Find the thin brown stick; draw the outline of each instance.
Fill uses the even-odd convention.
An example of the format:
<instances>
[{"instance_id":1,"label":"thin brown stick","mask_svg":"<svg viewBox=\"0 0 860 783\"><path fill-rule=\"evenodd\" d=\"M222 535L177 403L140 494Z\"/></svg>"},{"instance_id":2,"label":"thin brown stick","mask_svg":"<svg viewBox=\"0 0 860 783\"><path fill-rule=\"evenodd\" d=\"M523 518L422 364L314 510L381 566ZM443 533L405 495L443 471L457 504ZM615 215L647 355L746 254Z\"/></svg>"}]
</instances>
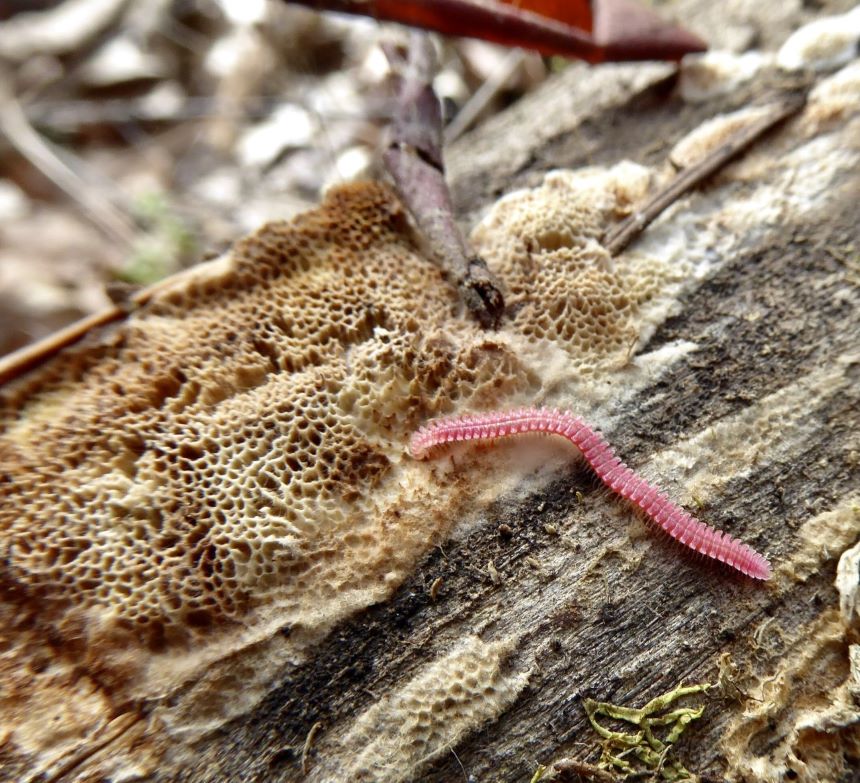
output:
<instances>
[{"instance_id":1,"label":"thin brown stick","mask_svg":"<svg viewBox=\"0 0 860 783\"><path fill-rule=\"evenodd\" d=\"M386 53L393 66L402 72L397 112L392 125L392 139L383 156L386 167L391 175L401 198L411 213L437 261L452 283L457 287L466 306L484 328L496 327L504 311L504 301L499 284L482 259L471 251L456 222L452 201L444 176L441 111L438 99L431 85L435 70L435 55L430 41L425 34L413 33L407 61L392 47L386 47Z\"/></svg>"},{"instance_id":2,"label":"thin brown stick","mask_svg":"<svg viewBox=\"0 0 860 783\"><path fill-rule=\"evenodd\" d=\"M121 304L113 305L90 315L86 316L32 344L23 347L0 358L0 388L66 347L82 339L95 329L123 319L137 308L145 304L157 294L201 273L201 267L195 266L181 271L134 292Z\"/></svg>"},{"instance_id":3,"label":"thin brown stick","mask_svg":"<svg viewBox=\"0 0 860 783\"><path fill-rule=\"evenodd\" d=\"M63 348L80 340L93 329L121 319L127 312L121 308L114 306L84 317L36 342L25 346L0 358L0 386L18 377L44 360L57 353Z\"/></svg>"},{"instance_id":4,"label":"thin brown stick","mask_svg":"<svg viewBox=\"0 0 860 783\"><path fill-rule=\"evenodd\" d=\"M722 145L707 155L699 162L683 170L667 185L653 196L645 205L608 232L602 243L612 256L618 255L656 219L660 214L677 200L741 154L775 126L800 111L806 103L805 92L785 98L775 109L773 113L761 118L735 133Z\"/></svg>"},{"instance_id":5,"label":"thin brown stick","mask_svg":"<svg viewBox=\"0 0 860 783\"><path fill-rule=\"evenodd\" d=\"M526 55L524 50L518 48L510 50L501 64L487 80L482 84L462 107L453 119L444 130L444 140L446 144L450 144L468 130L481 113L498 94L516 70L524 62Z\"/></svg>"}]
</instances>

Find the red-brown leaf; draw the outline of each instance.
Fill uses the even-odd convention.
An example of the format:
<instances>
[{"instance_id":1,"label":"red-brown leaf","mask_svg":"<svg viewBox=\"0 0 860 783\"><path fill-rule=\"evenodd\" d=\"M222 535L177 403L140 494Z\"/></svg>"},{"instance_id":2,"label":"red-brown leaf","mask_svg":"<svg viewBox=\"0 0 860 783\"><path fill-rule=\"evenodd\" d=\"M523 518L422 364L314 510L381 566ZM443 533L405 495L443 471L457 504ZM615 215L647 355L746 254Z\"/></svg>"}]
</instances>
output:
<instances>
[{"instance_id":1,"label":"red-brown leaf","mask_svg":"<svg viewBox=\"0 0 860 783\"><path fill-rule=\"evenodd\" d=\"M701 40L681 27L665 22L653 12L629 0L569 0L411 0L293 0L300 4L316 8L368 16L382 20L393 21L454 36L477 37L507 46L530 48L548 56L555 55L578 58L591 62L618 60L680 59L685 53L704 50L705 46Z\"/></svg>"}]
</instances>

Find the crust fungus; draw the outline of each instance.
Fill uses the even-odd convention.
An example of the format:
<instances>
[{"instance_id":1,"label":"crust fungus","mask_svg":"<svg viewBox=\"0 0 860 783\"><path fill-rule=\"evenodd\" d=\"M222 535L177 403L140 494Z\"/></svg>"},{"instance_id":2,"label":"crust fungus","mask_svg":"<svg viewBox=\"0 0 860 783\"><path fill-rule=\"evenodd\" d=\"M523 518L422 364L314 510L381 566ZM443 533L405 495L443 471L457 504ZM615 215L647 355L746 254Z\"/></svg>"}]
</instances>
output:
<instances>
[{"instance_id":1,"label":"crust fungus","mask_svg":"<svg viewBox=\"0 0 860 783\"><path fill-rule=\"evenodd\" d=\"M583 374L625 349L634 333L637 304L659 289L654 275L613 268L596 240L604 214L624 211L648 181L646 170L623 167L606 180L593 171L579 189L559 175L525 201L508 200L476 236L518 300L504 329L486 334L471 323L437 269L417 252L401 205L385 187L371 183L332 190L323 206L288 223L272 223L236 245L228 255L162 287L126 320L97 330L3 388L0 411L2 578L12 625L22 641L14 651L22 662L47 653L83 664L111 689L111 701L172 692L202 667L271 637L278 629L291 628L288 657L298 659L339 620L391 594L422 555L449 533L456 510L476 487L430 486L404 452L410 432L432 415L530 398L542 385L532 350L561 349ZM610 181L598 207L588 206L595 184ZM526 247L525 236L538 236L538 247Z\"/></svg>"}]
</instances>

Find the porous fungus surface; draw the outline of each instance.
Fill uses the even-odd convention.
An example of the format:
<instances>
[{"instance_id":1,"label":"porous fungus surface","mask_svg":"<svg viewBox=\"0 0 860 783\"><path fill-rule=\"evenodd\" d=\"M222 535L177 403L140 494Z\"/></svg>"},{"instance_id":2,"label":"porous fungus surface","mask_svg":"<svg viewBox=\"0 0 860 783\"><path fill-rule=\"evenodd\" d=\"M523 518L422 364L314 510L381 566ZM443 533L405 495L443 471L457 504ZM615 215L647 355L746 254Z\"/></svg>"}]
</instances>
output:
<instances>
[{"instance_id":1,"label":"porous fungus surface","mask_svg":"<svg viewBox=\"0 0 860 783\"><path fill-rule=\"evenodd\" d=\"M509 290L508 304L512 317L512 328L532 341L551 341L571 356L581 374L592 374L606 365L621 363L639 336L637 317L641 304L657 294L668 273L665 267L652 269L644 260L636 266L616 265L600 241L607 226L628 214L633 204L643 199L651 182L649 169L625 162L607 172L601 169L550 172L540 187L510 194L497 203L471 234L476 248L501 275Z\"/></svg>"},{"instance_id":2,"label":"porous fungus surface","mask_svg":"<svg viewBox=\"0 0 860 783\"><path fill-rule=\"evenodd\" d=\"M775 189L798 194L776 179L735 200L704 194L697 206L653 225L636 246L612 259L600 242L605 231L644 200L658 174L650 169L624 162L613 167L550 173L538 187L510 194L493 206L472 234L474 246L502 280L508 308L500 330L484 333L465 313L453 287L419 249L402 207L387 187L370 183L334 189L321 207L290 222L267 225L220 259L172 281L121 322L101 328L0 390L0 621L7 630L2 665L18 679L0 705L0 731L31 767L49 772L75 747L97 744L120 705L148 705L140 718L159 737L198 736L259 705L293 666L308 666L336 624L390 598L434 548L468 532L485 505L533 475L531 490L552 473L551 443L528 468L526 450L500 444L492 458L467 445L429 464L408 457L409 436L436 416L538 405L570 408L597 427L611 430L613 402L646 387L688 348L676 342L634 359L640 346L713 256L714 225L738 237L759 214L751 208ZM352 759L354 779L401 779L507 709L521 691L530 662L508 668L504 627L487 624L472 641L440 643L420 669L397 672L389 690L317 740L318 780L337 779L330 766ZM790 459L807 447L808 399L849 388L846 368L801 382L659 452L639 468L689 507L692 492L714 509L730 481L781 456ZM608 547L623 545L624 558L642 558L652 541L631 543L623 522L578 519L576 567L599 570ZM568 548L553 545L538 566L574 580L564 590L580 591ZM836 160L800 149L780 157L800 156L837 172ZM770 519L734 521L734 535L765 529ZM502 591L515 566L499 560L492 585ZM629 510L600 499L609 515L630 517ZM828 188L824 174L796 186ZM40 731L58 716L66 733ZM438 706L425 716L420 701ZM554 465L570 464L565 450Z\"/></svg>"},{"instance_id":3,"label":"porous fungus surface","mask_svg":"<svg viewBox=\"0 0 860 783\"><path fill-rule=\"evenodd\" d=\"M471 636L447 654L440 656L389 695L357 718L351 730L342 740L336 756L338 768L319 767L311 777L312 782L339 778L358 782L397 783L414 779L414 771L454 746L469 731L492 719L509 707L528 682L528 672L507 666L507 660L515 646L511 639L488 643Z\"/></svg>"},{"instance_id":4,"label":"porous fungus surface","mask_svg":"<svg viewBox=\"0 0 860 783\"><path fill-rule=\"evenodd\" d=\"M480 394L483 383L518 384L523 372L504 348L482 338L462 348L442 338L424 340L422 330L438 331L450 313L453 299L436 269L413 253L400 205L381 187L369 185L334 193L325 208L288 225L272 224L237 246L229 261L158 297L125 324L64 354L41 371L6 389L3 398L2 483L3 576L18 601L43 601L47 614L76 637L123 632L154 648L202 634L215 625L245 622L253 611L276 604L285 619L344 592L376 591L387 573L410 560L385 532L384 515L372 513L371 489L383 482L400 456L399 445L433 405L447 404L455 388L465 395Z\"/></svg>"},{"instance_id":5,"label":"porous fungus surface","mask_svg":"<svg viewBox=\"0 0 860 783\"><path fill-rule=\"evenodd\" d=\"M591 205L590 188L580 192L559 178L522 204L511 198L491 233L509 244L487 249L511 290L514 323L508 334L484 336L454 311L457 303L438 270L414 251L402 208L386 189L372 184L335 191L324 207L289 224L272 224L238 245L228 259L161 293L125 323L89 339L4 390L2 412L2 514L4 578L20 601L44 601L46 615L76 638L125 633L154 648L195 637L217 625L247 622L250 615L276 605L282 618L297 618L344 593L377 592L387 576L405 568L421 547L395 545L373 490L389 479L411 431L429 416L463 402L476 407L499 404L535 384L512 345L520 335L553 342L577 357L583 371L631 340L635 303L657 288L653 279L614 272L595 238L597 225L618 200L608 196L602 210ZM553 204L553 212L535 213L540 200ZM455 323L457 339L445 333Z\"/></svg>"},{"instance_id":6,"label":"porous fungus surface","mask_svg":"<svg viewBox=\"0 0 860 783\"><path fill-rule=\"evenodd\" d=\"M298 660L339 620L391 594L422 555L450 533L467 499L495 484L488 474L433 479L405 453L410 434L429 417L461 410L479 410L531 400L541 392L543 360L561 356L568 375L586 377L603 363L622 361L635 337L638 305L660 290L657 268L643 263L639 271L614 266L596 240L608 215L622 215L648 184L647 170L625 164L608 173L591 169L580 179L559 174L536 192L512 197L490 215L475 239L508 288L511 319L499 332L484 333L464 314L453 289L417 248L401 204L385 186L367 183L334 189L320 208L287 223L272 223L238 244L229 254L165 285L124 321L98 330L3 388L0 412L0 575L13 625L30 640L15 652L27 660L38 638L51 639L60 657L82 663L112 688L112 699L170 693L203 667L288 630L284 650L256 668L260 682L285 659ZM253 700L247 688L238 699L224 698L223 716ZM219 722L211 701L197 718L209 727Z\"/></svg>"}]
</instances>

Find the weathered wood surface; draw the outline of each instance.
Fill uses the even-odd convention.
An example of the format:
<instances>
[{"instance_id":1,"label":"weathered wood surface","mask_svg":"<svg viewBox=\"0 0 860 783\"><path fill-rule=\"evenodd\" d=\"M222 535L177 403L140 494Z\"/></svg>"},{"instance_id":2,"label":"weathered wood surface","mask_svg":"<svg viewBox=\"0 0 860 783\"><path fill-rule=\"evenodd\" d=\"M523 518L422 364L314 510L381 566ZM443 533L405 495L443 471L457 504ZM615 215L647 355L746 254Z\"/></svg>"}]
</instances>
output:
<instances>
[{"instance_id":1,"label":"weathered wood surface","mask_svg":"<svg viewBox=\"0 0 860 783\"><path fill-rule=\"evenodd\" d=\"M664 308L643 321L628 364L575 387L594 394L582 406L597 413L619 455L668 488L705 520L768 552L777 572L764 586L703 564L644 528L628 508L597 487L591 475L562 446L548 446L547 467L531 466L514 481L517 446L504 447L497 465L507 484L492 497L470 496L473 471L495 469L494 454L463 451L445 477L466 500L459 506L462 524L426 553L387 599L340 621L299 662L279 664L274 684L247 712L208 733L167 741L157 764L140 766L149 781L334 781L357 774L349 758L380 741L378 779L442 781L529 781L538 766L569 757L595 762L599 741L582 708L585 697L635 707L682 684L722 681L722 687L687 703L706 704L704 715L687 729L674 755L701 776L739 780L856 780L860 762L857 705L857 557L844 556L840 595L834 584L840 559L860 538L860 108L856 60L844 103L815 94L804 114L762 140L756 149L671 210L625 253L688 259L691 269ZM504 192L539 184L547 170L632 160L660 171L673 145L712 116L766 101L768 95L826 78L781 73L770 67L737 89L693 104L682 99L675 71L665 66L611 66L593 71L573 68L505 117L462 141L448 156L455 198L469 223ZM501 644L494 706L425 763L404 769L396 726L390 704L436 663L477 636L483 645ZM36 779L89 780L112 747L107 729L105 743ZM182 697L140 699L132 709L145 722ZM566 376L548 368L540 389L543 398L572 400L552 385ZM9 779L26 775L9 760Z\"/></svg>"},{"instance_id":2,"label":"weathered wood surface","mask_svg":"<svg viewBox=\"0 0 860 783\"><path fill-rule=\"evenodd\" d=\"M773 583L762 586L703 565L652 536L633 538L625 517L582 467L573 464L535 492L528 485L479 511L479 525L432 552L389 600L340 625L317 650L312 661L286 673L283 681L252 714L199 745L196 765L182 772L182 780L298 780L304 738L318 720L323 724L310 757L311 769L325 759L327 732L335 734L469 633L521 633L512 667L530 670L529 683L510 709L424 768L396 778L432 781L528 781L538 765L567 756L595 760L598 743L581 703L584 697L638 706L680 683L716 682L720 656L728 653L739 672L736 681L707 701L706 713L686 734L677 752L690 770L720 780L731 755L733 780L857 779L857 726L826 736L823 729L792 745L799 704L823 711L848 674L849 648L858 627L834 616L839 598L834 583L839 555L860 536L857 502L860 407L858 252L860 245L860 125L854 109L816 132L839 135L847 162L799 208L779 215L750 214L748 235L710 235L717 267L680 299L680 306L639 350L644 355L681 341L696 347L654 382L618 399L610 438L620 453L639 465L655 453L689 439L739 462L721 477L719 494L703 505L702 516L768 551L778 571ZM648 165L663 162L672 144L707 119L798 85L798 78L771 71L729 94L691 106L678 97L676 76L669 67L609 67L591 75L576 68L452 152L453 189L464 214L474 216L496 197L516 187L534 185L550 169L631 159ZM669 223L691 212L706 216L756 186L755 164L749 170L720 177L678 207ZM764 141L752 155L765 162L797 148L805 134L796 123ZM742 420L766 421L769 409L777 419L761 427L767 445L740 442L757 430ZM785 689L776 697L761 685L774 677ZM771 706L745 721L739 716L762 705ZM443 579L437 600L429 596L433 581ZM543 135L546 122L558 123L549 139ZM498 585L487 572L488 562L499 571ZM814 176L813 161L797 178ZM635 569L620 567L642 556Z\"/></svg>"}]
</instances>

